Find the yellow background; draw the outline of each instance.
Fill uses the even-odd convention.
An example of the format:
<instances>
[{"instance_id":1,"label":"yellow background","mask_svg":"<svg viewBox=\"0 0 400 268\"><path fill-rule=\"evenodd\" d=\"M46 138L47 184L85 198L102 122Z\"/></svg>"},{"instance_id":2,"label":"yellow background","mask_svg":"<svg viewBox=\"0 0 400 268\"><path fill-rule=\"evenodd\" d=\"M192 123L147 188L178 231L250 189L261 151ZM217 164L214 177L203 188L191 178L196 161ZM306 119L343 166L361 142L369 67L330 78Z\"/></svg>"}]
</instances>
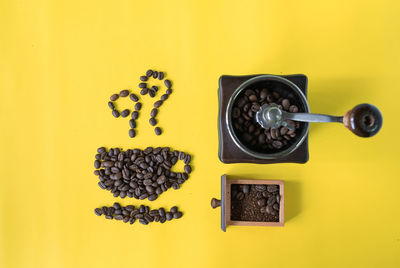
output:
<instances>
[{"instance_id":1,"label":"yellow background","mask_svg":"<svg viewBox=\"0 0 400 268\"><path fill-rule=\"evenodd\" d=\"M398 1L231 1L21 1L1 0L0 6L0 267L180 267L400 267L399 129L400 11ZM290 74L303 73L309 77L309 99L312 112L341 115L358 103L369 102L379 107L384 115L384 127L378 135L370 139L360 139L338 124L312 125L310 132L310 160L306 165L290 164L262 165L240 164L225 165L218 161L217 116L217 97L218 77L223 74L250 74L254 73ZM193 154L194 172L179 191L169 190L154 202L113 198L109 192L101 190L93 173L94 154L98 146L144 147L166 145ZM286 224L283 228L231 227L224 234L220 229L220 210L211 210L209 200L220 195L220 175L224 173L248 177L285 180L286 208ZM174 84L174 92L160 110L159 121L165 132L157 138L147 121L152 101L146 97L139 122L138 135L134 140L128 137L128 118L115 120L106 104L111 94L125 88L137 90L138 78L149 68L163 69ZM163 225L155 223L148 226L106 220L94 215L93 208L115 202L125 204L149 204L153 207L178 205L184 213L184 218ZM129 100L122 100L118 105L133 108Z\"/></svg>"}]
</instances>

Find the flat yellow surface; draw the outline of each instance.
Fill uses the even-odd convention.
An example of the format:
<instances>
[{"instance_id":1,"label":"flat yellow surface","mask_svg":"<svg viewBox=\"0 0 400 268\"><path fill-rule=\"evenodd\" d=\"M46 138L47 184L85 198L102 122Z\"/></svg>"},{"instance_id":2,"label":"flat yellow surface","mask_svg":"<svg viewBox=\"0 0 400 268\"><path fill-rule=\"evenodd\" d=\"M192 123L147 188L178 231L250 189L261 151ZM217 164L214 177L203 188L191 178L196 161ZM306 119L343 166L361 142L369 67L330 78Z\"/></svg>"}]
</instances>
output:
<instances>
[{"instance_id":1,"label":"flat yellow surface","mask_svg":"<svg viewBox=\"0 0 400 268\"><path fill-rule=\"evenodd\" d=\"M262 1L29 1L1 0L0 9L0 267L247 267L400 267L400 195L399 132L400 8L398 1ZM369 102L379 107L384 115L384 127L378 135L370 139L360 139L338 124L313 125L310 130L310 161L304 165L293 164L259 165L243 164L225 165L218 161L217 113L218 109L217 96L218 79L221 74L250 74L255 73L287 74L304 73L309 77L309 99L312 112L341 115L358 103ZM114 198L109 192L101 190L93 173L94 155L98 146L144 147L166 145L193 154L194 172L179 191L169 190L154 202ZM251 227L229 227L225 234L220 229L220 209L211 210L209 200L220 195L220 175L224 173L252 178L285 179L286 207L286 225L281 228ZM135 140L128 137L128 119L114 119L106 103L111 94L125 88L137 91L138 78L149 68L163 69L174 84L174 92L162 108L158 118L165 133L157 138L147 121L152 101L146 97ZM184 218L163 225L156 223L146 226L106 220L94 215L93 208L111 204L115 201L137 205L144 203L154 207L178 205L184 213ZM123 100L118 105L133 108L129 100Z\"/></svg>"}]
</instances>

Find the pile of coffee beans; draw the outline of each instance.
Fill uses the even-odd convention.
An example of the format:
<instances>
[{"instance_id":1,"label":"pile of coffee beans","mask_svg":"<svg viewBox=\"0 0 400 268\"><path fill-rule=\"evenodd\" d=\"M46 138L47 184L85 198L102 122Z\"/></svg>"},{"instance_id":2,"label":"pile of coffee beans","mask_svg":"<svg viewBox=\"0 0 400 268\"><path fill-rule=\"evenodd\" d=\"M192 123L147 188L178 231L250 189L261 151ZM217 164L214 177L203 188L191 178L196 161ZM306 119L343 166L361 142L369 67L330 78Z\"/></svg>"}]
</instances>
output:
<instances>
[{"instance_id":1,"label":"pile of coffee beans","mask_svg":"<svg viewBox=\"0 0 400 268\"><path fill-rule=\"evenodd\" d=\"M141 224L146 225L151 222L158 222L163 223L170 220L174 219L178 219L182 217L183 213L178 210L177 206L173 206L167 213L164 208L155 209L151 210L148 206L140 205L140 207L136 209L134 205L122 206L117 202L111 207L104 206L95 209L94 211L97 216L101 216L104 215L106 219L110 219L121 220L125 223L130 222L128 223L133 224L137 219Z\"/></svg>"},{"instance_id":2,"label":"pile of coffee beans","mask_svg":"<svg viewBox=\"0 0 400 268\"><path fill-rule=\"evenodd\" d=\"M136 149L129 149L125 151L118 148L111 148L107 151L105 147L99 147L95 156L94 166L95 168L94 174L99 177L99 187L108 190L116 197L126 198L126 196L142 200L147 198L148 200L153 201L157 199L159 195L166 191L171 187L176 190L188 179L192 169L190 165L191 159L191 155L176 150L172 151L169 147L156 147L158 148L148 147L144 150ZM176 164L178 160L184 161L184 172L175 172L171 171L172 166Z\"/></svg>"},{"instance_id":3,"label":"pile of coffee beans","mask_svg":"<svg viewBox=\"0 0 400 268\"><path fill-rule=\"evenodd\" d=\"M249 185L237 184L233 184L231 190L231 216L232 220L251 221L278 222L279 220L280 200L279 185L267 185L255 184Z\"/></svg>"},{"instance_id":4,"label":"pile of coffee beans","mask_svg":"<svg viewBox=\"0 0 400 268\"><path fill-rule=\"evenodd\" d=\"M269 90L265 88L260 89L256 88L252 89L248 88L238 95L232 109L232 120L234 132L241 142L249 148L259 152L275 151L288 148L294 141L297 133L301 123L289 120L291 124L295 126L295 130L290 130L286 127L282 126L278 128L263 129L255 120L255 115L262 105L267 104L276 104L285 111L295 113L299 111L298 106L294 104L287 98L283 98L277 91Z\"/></svg>"},{"instance_id":5,"label":"pile of coffee beans","mask_svg":"<svg viewBox=\"0 0 400 268\"><path fill-rule=\"evenodd\" d=\"M164 80L165 76L164 72L161 72L149 69L146 73L147 74L139 77L141 81L138 85L140 89L140 96L148 95L152 98L154 98L159 89L158 87L154 85L150 87L147 83L150 78L157 79L162 81L163 79L166 87L166 92L161 96L160 100L158 100L153 104L154 108L151 110L149 123L153 126L157 125L156 115L158 114L158 110L161 105L165 102L172 93L172 82L167 79ZM130 114L130 110L125 108L122 112L116 109L115 102L121 97L125 97L130 96L130 99L135 103L134 107L134 111L132 111L131 116L129 123L130 126L129 135L132 138L136 136L136 132L135 129L137 125L136 121L139 117L139 112L142 108L142 104L139 100L139 98L136 94L132 93L127 89L125 89L117 93L111 95L110 100L108 103L109 108L112 110L112 115L116 118L121 117L125 118ZM154 130L156 135L161 135L162 131L160 127L156 126Z\"/></svg>"}]
</instances>

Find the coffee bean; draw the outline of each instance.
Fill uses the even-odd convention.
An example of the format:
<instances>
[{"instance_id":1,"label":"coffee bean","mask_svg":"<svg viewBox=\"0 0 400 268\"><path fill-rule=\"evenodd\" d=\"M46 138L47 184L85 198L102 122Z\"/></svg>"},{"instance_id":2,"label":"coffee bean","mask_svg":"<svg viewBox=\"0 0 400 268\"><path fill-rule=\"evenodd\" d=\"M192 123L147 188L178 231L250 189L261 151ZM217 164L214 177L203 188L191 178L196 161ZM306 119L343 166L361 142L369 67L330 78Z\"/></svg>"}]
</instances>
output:
<instances>
[{"instance_id":1,"label":"coffee bean","mask_svg":"<svg viewBox=\"0 0 400 268\"><path fill-rule=\"evenodd\" d=\"M144 218L147 222L153 222L154 221L154 217L150 216L152 215L146 214L145 213Z\"/></svg>"},{"instance_id":2,"label":"coffee bean","mask_svg":"<svg viewBox=\"0 0 400 268\"><path fill-rule=\"evenodd\" d=\"M153 85L151 88L154 92L157 92L159 88L158 87Z\"/></svg>"},{"instance_id":3,"label":"coffee bean","mask_svg":"<svg viewBox=\"0 0 400 268\"><path fill-rule=\"evenodd\" d=\"M140 76L140 80L143 81L147 81L148 79L148 77L146 76Z\"/></svg>"},{"instance_id":4,"label":"coffee bean","mask_svg":"<svg viewBox=\"0 0 400 268\"><path fill-rule=\"evenodd\" d=\"M165 219L169 221L172 220L173 216L174 215L170 212L167 212L165 216L167 218Z\"/></svg>"},{"instance_id":5,"label":"coffee bean","mask_svg":"<svg viewBox=\"0 0 400 268\"><path fill-rule=\"evenodd\" d=\"M130 95L130 99L135 102L137 102L139 99L136 94L132 93Z\"/></svg>"},{"instance_id":6,"label":"coffee bean","mask_svg":"<svg viewBox=\"0 0 400 268\"><path fill-rule=\"evenodd\" d=\"M167 94L163 94L161 97L162 102L163 101L167 100L169 95Z\"/></svg>"},{"instance_id":7,"label":"coffee bean","mask_svg":"<svg viewBox=\"0 0 400 268\"><path fill-rule=\"evenodd\" d=\"M272 206L276 201L276 197L274 196L272 196L268 198L267 203L268 206Z\"/></svg>"},{"instance_id":8,"label":"coffee bean","mask_svg":"<svg viewBox=\"0 0 400 268\"><path fill-rule=\"evenodd\" d=\"M258 206L262 207L265 206L266 202L266 200L264 199L259 199L257 202Z\"/></svg>"},{"instance_id":9,"label":"coffee bean","mask_svg":"<svg viewBox=\"0 0 400 268\"><path fill-rule=\"evenodd\" d=\"M166 90L166 94L171 95L172 93L172 88L171 90L170 88Z\"/></svg>"},{"instance_id":10,"label":"coffee bean","mask_svg":"<svg viewBox=\"0 0 400 268\"><path fill-rule=\"evenodd\" d=\"M248 185L243 185L243 189L242 190L244 194L248 194L250 190L250 186Z\"/></svg>"},{"instance_id":11,"label":"coffee bean","mask_svg":"<svg viewBox=\"0 0 400 268\"><path fill-rule=\"evenodd\" d=\"M267 214L271 214L271 213L273 210L272 206L268 205L266 208L266 212Z\"/></svg>"},{"instance_id":12,"label":"coffee bean","mask_svg":"<svg viewBox=\"0 0 400 268\"><path fill-rule=\"evenodd\" d=\"M149 89L147 88L142 88L142 90L140 92L141 95L146 95L148 93Z\"/></svg>"},{"instance_id":13,"label":"coffee bean","mask_svg":"<svg viewBox=\"0 0 400 268\"><path fill-rule=\"evenodd\" d=\"M126 109L121 112L121 117L125 118L126 117L130 114L130 110L128 109Z\"/></svg>"},{"instance_id":14,"label":"coffee bean","mask_svg":"<svg viewBox=\"0 0 400 268\"><path fill-rule=\"evenodd\" d=\"M134 210L134 206L133 205L129 205L124 208L128 211L133 211Z\"/></svg>"},{"instance_id":15,"label":"coffee bean","mask_svg":"<svg viewBox=\"0 0 400 268\"><path fill-rule=\"evenodd\" d=\"M121 115L120 114L117 110L113 110L112 113L112 115L116 118L117 118Z\"/></svg>"},{"instance_id":16,"label":"coffee bean","mask_svg":"<svg viewBox=\"0 0 400 268\"><path fill-rule=\"evenodd\" d=\"M114 213L118 215L122 214L122 211L120 206L119 208L115 208L115 209Z\"/></svg>"},{"instance_id":17,"label":"coffee bean","mask_svg":"<svg viewBox=\"0 0 400 268\"><path fill-rule=\"evenodd\" d=\"M151 117L156 117L158 113L158 109L154 108L151 110L150 116L151 114Z\"/></svg>"},{"instance_id":18,"label":"coffee bean","mask_svg":"<svg viewBox=\"0 0 400 268\"><path fill-rule=\"evenodd\" d=\"M190 155L186 155L185 160L184 158L184 162L185 164L189 164L191 161L191 156Z\"/></svg>"},{"instance_id":19,"label":"coffee bean","mask_svg":"<svg viewBox=\"0 0 400 268\"><path fill-rule=\"evenodd\" d=\"M149 90L148 93L151 98L154 98L156 94L154 90Z\"/></svg>"},{"instance_id":20,"label":"coffee bean","mask_svg":"<svg viewBox=\"0 0 400 268\"><path fill-rule=\"evenodd\" d=\"M169 90L172 86L172 84L170 80L166 79L164 82L165 85Z\"/></svg>"},{"instance_id":21,"label":"coffee bean","mask_svg":"<svg viewBox=\"0 0 400 268\"><path fill-rule=\"evenodd\" d=\"M100 208L96 208L94 211L97 216L101 216L103 213L101 209Z\"/></svg>"},{"instance_id":22,"label":"coffee bean","mask_svg":"<svg viewBox=\"0 0 400 268\"><path fill-rule=\"evenodd\" d=\"M137 102L134 107L136 111L138 111L142 108L142 104L139 102Z\"/></svg>"},{"instance_id":23,"label":"coffee bean","mask_svg":"<svg viewBox=\"0 0 400 268\"><path fill-rule=\"evenodd\" d=\"M250 110L251 108L251 111L255 113L256 112L260 109L260 105L256 103L255 103L251 106Z\"/></svg>"},{"instance_id":24,"label":"coffee bean","mask_svg":"<svg viewBox=\"0 0 400 268\"><path fill-rule=\"evenodd\" d=\"M146 71L146 76L148 77L152 76L153 72L150 68L149 70Z\"/></svg>"},{"instance_id":25,"label":"coffee bean","mask_svg":"<svg viewBox=\"0 0 400 268\"><path fill-rule=\"evenodd\" d=\"M238 192L236 195L236 199L241 200L244 198L244 193L242 192Z\"/></svg>"},{"instance_id":26,"label":"coffee bean","mask_svg":"<svg viewBox=\"0 0 400 268\"><path fill-rule=\"evenodd\" d=\"M171 206L170 212L173 213L177 212L178 210L177 206L173 206L172 208Z\"/></svg>"},{"instance_id":27,"label":"coffee bean","mask_svg":"<svg viewBox=\"0 0 400 268\"><path fill-rule=\"evenodd\" d=\"M272 139L277 139L278 137L278 132L279 134L278 129L274 128L271 128L270 132Z\"/></svg>"},{"instance_id":28,"label":"coffee bean","mask_svg":"<svg viewBox=\"0 0 400 268\"><path fill-rule=\"evenodd\" d=\"M114 94L110 96L110 100L112 101L116 101L119 97L119 95L118 94Z\"/></svg>"},{"instance_id":29,"label":"coffee bean","mask_svg":"<svg viewBox=\"0 0 400 268\"><path fill-rule=\"evenodd\" d=\"M138 88L146 88L147 84L143 82L141 84L140 82L138 86L140 87Z\"/></svg>"},{"instance_id":30,"label":"coffee bean","mask_svg":"<svg viewBox=\"0 0 400 268\"><path fill-rule=\"evenodd\" d=\"M280 203L280 195L276 195L276 202L279 203Z\"/></svg>"},{"instance_id":31,"label":"coffee bean","mask_svg":"<svg viewBox=\"0 0 400 268\"><path fill-rule=\"evenodd\" d=\"M260 93L260 99L263 100L266 98L268 93L266 89L262 89Z\"/></svg>"},{"instance_id":32,"label":"coffee bean","mask_svg":"<svg viewBox=\"0 0 400 268\"><path fill-rule=\"evenodd\" d=\"M173 218L178 219L182 217L183 213L178 211L178 212L173 213Z\"/></svg>"},{"instance_id":33,"label":"coffee bean","mask_svg":"<svg viewBox=\"0 0 400 268\"><path fill-rule=\"evenodd\" d=\"M286 127L281 127L280 129L280 133L282 136L286 134L288 132L288 128Z\"/></svg>"},{"instance_id":34,"label":"coffee bean","mask_svg":"<svg viewBox=\"0 0 400 268\"><path fill-rule=\"evenodd\" d=\"M161 217L164 217L165 216L165 212L164 208L160 208L159 207L158 212Z\"/></svg>"},{"instance_id":35,"label":"coffee bean","mask_svg":"<svg viewBox=\"0 0 400 268\"><path fill-rule=\"evenodd\" d=\"M156 119L152 117L152 118L149 119L149 121L150 125L155 126L157 124L157 120Z\"/></svg>"},{"instance_id":36,"label":"coffee bean","mask_svg":"<svg viewBox=\"0 0 400 268\"><path fill-rule=\"evenodd\" d=\"M184 168L185 173L190 174L192 170L191 166L189 165L185 165Z\"/></svg>"},{"instance_id":37,"label":"coffee bean","mask_svg":"<svg viewBox=\"0 0 400 268\"><path fill-rule=\"evenodd\" d=\"M104 147L99 147L97 150L98 153L101 154L106 152L106 148Z\"/></svg>"},{"instance_id":38,"label":"coffee bean","mask_svg":"<svg viewBox=\"0 0 400 268\"><path fill-rule=\"evenodd\" d=\"M136 120L137 118L138 120L139 115L140 114L136 111L133 111L131 115L132 119Z\"/></svg>"},{"instance_id":39,"label":"coffee bean","mask_svg":"<svg viewBox=\"0 0 400 268\"><path fill-rule=\"evenodd\" d=\"M271 193L278 191L279 189L277 185L268 185L267 187L267 191Z\"/></svg>"},{"instance_id":40,"label":"coffee bean","mask_svg":"<svg viewBox=\"0 0 400 268\"><path fill-rule=\"evenodd\" d=\"M290 101L287 99L283 99L281 104L284 110L289 110L290 105Z\"/></svg>"},{"instance_id":41,"label":"coffee bean","mask_svg":"<svg viewBox=\"0 0 400 268\"><path fill-rule=\"evenodd\" d=\"M157 79L158 76L158 72L157 71L153 71L153 78L156 79Z\"/></svg>"},{"instance_id":42,"label":"coffee bean","mask_svg":"<svg viewBox=\"0 0 400 268\"><path fill-rule=\"evenodd\" d=\"M273 207L275 210L279 210L279 204L275 203L273 206Z\"/></svg>"},{"instance_id":43,"label":"coffee bean","mask_svg":"<svg viewBox=\"0 0 400 268\"><path fill-rule=\"evenodd\" d=\"M163 72L159 72L158 74L158 78L159 80L163 80L164 78L164 73Z\"/></svg>"},{"instance_id":44,"label":"coffee bean","mask_svg":"<svg viewBox=\"0 0 400 268\"><path fill-rule=\"evenodd\" d=\"M254 189L257 191L261 192L265 191L267 187L265 186L267 185L262 185L258 184L254 186Z\"/></svg>"},{"instance_id":45,"label":"coffee bean","mask_svg":"<svg viewBox=\"0 0 400 268\"><path fill-rule=\"evenodd\" d=\"M129 132L129 136L132 138L136 136L136 133L134 129L130 129Z\"/></svg>"},{"instance_id":46,"label":"coffee bean","mask_svg":"<svg viewBox=\"0 0 400 268\"><path fill-rule=\"evenodd\" d=\"M117 215L113 218L116 220L122 220L123 218L123 216L121 215Z\"/></svg>"},{"instance_id":47,"label":"coffee bean","mask_svg":"<svg viewBox=\"0 0 400 268\"><path fill-rule=\"evenodd\" d=\"M274 148L279 149L283 146L282 142L277 140L273 142L272 145Z\"/></svg>"},{"instance_id":48,"label":"coffee bean","mask_svg":"<svg viewBox=\"0 0 400 268\"><path fill-rule=\"evenodd\" d=\"M298 111L298 107L295 105L291 105L289 108L289 112L292 113L297 113Z\"/></svg>"},{"instance_id":49,"label":"coffee bean","mask_svg":"<svg viewBox=\"0 0 400 268\"><path fill-rule=\"evenodd\" d=\"M262 213L266 213L267 211L266 212L267 208L266 206L265 206L261 208L260 211Z\"/></svg>"},{"instance_id":50,"label":"coffee bean","mask_svg":"<svg viewBox=\"0 0 400 268\"><path fill-rule=\"evenodd\" d=\"M129 90L128 91L127 89L120 91L120 95L119 93L120 97L127 97L129 94Z\"/></svg>"},{"instance_id":51,"label":"coffee bean","mask_svg":"<svg viewBox=\"0 0 400 268\"><path fill-rule=\"evenodd\" d=\"M155 108L159 108L163 103L163 101L161 100L159 100L155 102L154 105Z\"/></svg>"},{"instance_id":52,"label":"coffee bean","mask_svg":"<svg viewBox=\"0 0 400 268\"><path fill-rule=\"evenodd\" d=\"M145 206L144 205L140 205L139 210L139 212L143 214L144 212L145 214Z\"/></svg>"},{"instance_id":53,"label":"coffee bean","mask_svg":"<svg viewBox=\"0 0 400 268\"><path fill-rule=\"evenodd\" d=\"M160 154L158 155L156 155L155 160L159 163L163 163L164 161L164 159L162 155Z\"/></svg>"},{"instance_id":54,"label":"coffee bean","mask_svg":"<svg viewBox=\"0 0 400 268\"><path fill-rule=\"evenodd\" d=\"M136 128L136 121L134 119L130 119L129 122L130 127L132 128Z\"/></svg>"},{"instance_id":55,"label":"coffee bean","mask_svg":"<svg viewBox=\"0 0 400 268\"><path fill-rule=\"evenodd\" d=\"M116 109L115 108L113 102L109 101L108 104L109 108L112 110Z\"/></svg>"},{"instance_id":56,"label":"coffee bean","mask_svg":"<svg viewBox=\"0 0 400 268\"><path fill-rule=\"evenodd\" d=\"M149 215L153 217L158 216L159 216L159 211L156 209L154 209L150 211L149 214Z\"/></svg>"},{"instance_id":57,"label":"coffee bean","mask_svg":"<svg viewBox=\"0 0 400 268\"><path fill-rule=\"evenodd\" d=\"M94 167L97 169L99 169L101 165L100 161L99 160L95 160L94 163Z\"/></svg>"},{"instance_id":58,"label":"coffee bean","mask_svg":"<svg viewBox=\"0 0 400 268\"><path fill-rule=\"evenodd\" d=\"M148 223L149 222L145 219L139 219L139 222L144 225L147 225Z\"/></svg>"},{"instance_id":59,"label":"coffee bean","mask_svg":"<svg viewBox=\"0 0 400 268\"><path fill-rule=\"evenodd\" d=\"M156 127L155 130L155 134L157 135L161 135L162 133L161 129L158 127Z\"/></svg>"},{"instance_id":60,"label":"coffee bean","mask_svg":"<svg viewBox=\"0 0 400 268\"><path fill-rule=\"evenodd\" d=\"M257 101L257 96L255 95L250 95L249 98L250 101L253 102Z\"/></svg>"}]
</instances>

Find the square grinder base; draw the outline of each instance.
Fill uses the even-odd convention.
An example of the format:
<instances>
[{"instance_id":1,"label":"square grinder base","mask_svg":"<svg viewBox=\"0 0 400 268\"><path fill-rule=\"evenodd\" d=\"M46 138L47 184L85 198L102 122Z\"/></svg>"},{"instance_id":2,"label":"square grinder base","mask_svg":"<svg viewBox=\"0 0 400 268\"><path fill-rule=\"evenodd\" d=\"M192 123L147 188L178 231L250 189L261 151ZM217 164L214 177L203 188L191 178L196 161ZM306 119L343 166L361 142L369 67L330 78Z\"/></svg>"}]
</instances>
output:
<instances>
[{"instance_id":1,"label":"square grinder base","mask_svg":"<svg viewBox=\"0 0 400 268\"><path fill-rule=\"evenodd\" d=\"M219 136L219 158L224 163L256 163L260 164L283 163L305 163L309 160L308 145L308 135L302 144L295 150L288 155L280 158L272 159L259 159L245 153L235 144L227 129L226 114L228 102L236 89L244 82L249 79L260 75L234 76L222 75L219 80L219 87L218 91L219 105L218 130ZM276 75L287 79L297 85L307 98L307 76L300 74L294 75Z\"/></svg>"}]
</instances>

